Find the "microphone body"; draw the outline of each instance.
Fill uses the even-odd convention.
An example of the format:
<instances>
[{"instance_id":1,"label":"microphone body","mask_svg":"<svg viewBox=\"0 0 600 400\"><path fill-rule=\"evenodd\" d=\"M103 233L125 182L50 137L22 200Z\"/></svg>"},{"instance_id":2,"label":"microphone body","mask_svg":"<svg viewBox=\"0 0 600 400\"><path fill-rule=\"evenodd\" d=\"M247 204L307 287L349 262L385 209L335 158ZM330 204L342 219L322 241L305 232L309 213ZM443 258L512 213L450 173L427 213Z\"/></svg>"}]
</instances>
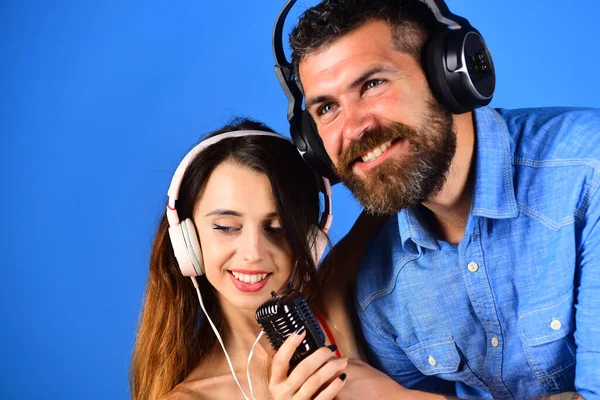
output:
<instances>
[{"instance_id":1,"label":"microphone body","mask_svg":"<svg viewBox=\"0 0 600 400\"><path fill-rule=\"evenodd\" d=\"M258 322L262 327L275 350L278 350L283 343L289 336L297 331L303 326L305 327L306 335L302 342L295 351L290 362L291 367L296 365L319 348L325 346L325 336L313 313L305 299L296 290L289 290L278 296L275 292L271 293L273 297L261 305L256 312L256 318Z\"/></svg>"}]
</instances>

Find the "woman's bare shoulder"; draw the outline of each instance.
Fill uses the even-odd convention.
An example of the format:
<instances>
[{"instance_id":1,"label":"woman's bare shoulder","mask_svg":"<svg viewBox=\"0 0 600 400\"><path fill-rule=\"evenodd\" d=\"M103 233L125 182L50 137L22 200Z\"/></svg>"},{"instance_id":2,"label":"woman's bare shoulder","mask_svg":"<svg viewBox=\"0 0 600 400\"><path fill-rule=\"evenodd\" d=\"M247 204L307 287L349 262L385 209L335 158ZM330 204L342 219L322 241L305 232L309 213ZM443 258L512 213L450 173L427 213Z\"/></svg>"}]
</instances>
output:
<instances>
[{"instance_id":1,"label":"woman's bare shoulder","mask_svg":"<svg viewBox=\"0 0 600 400\"><path fill-rule=\"evenodd\" d=\"M184 387L179 387L179 386L175 388L164 397L160 400L205 400L201 393L193 391Z\"/></svg>"},{"instance_id":2,"label":"woman's bare shoulder","mask_svg":"<svg viewBox=\"0 0 600 400\"><path fill-rule=\"evenodd\" d=\"M388 376L360 360L350 359L346 369L348 380L342 392L335 398L339 400L374 399L382 400L385 399L413 399L413 393L401 386Z\"/></svg>"},{"instance_id":3,"label":"woman's bare shoulder","mask_svg":"<svg viewBox=\"0 0 600 400\"><path fill-rule=\"evenodd\" d=\"M203 400L222 399L224 394L224 388L230 387L229 377L225 376L218 376L216 377L212 377L196 379L186 379L185 381L178 385L161 400Z\"/></svg>"}]
</instances>

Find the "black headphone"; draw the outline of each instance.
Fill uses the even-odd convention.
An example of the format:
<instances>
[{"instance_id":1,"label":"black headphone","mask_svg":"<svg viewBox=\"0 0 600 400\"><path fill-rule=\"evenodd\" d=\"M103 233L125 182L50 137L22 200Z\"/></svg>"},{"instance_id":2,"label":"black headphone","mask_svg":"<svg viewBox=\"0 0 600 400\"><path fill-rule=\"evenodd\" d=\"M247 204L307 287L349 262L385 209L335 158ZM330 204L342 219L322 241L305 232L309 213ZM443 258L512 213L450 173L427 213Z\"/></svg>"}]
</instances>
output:
<instances>
[{"instance_id":1,"label":"black headphone","mask_svg":"<svg viewBox=\"0 0 600 400\"><path fill-rule=\"evenodd\" d=\"M434 32L425 47L423 60L426 75L432 91L438 100L446 109L455 114L464 113L490 103L495 87L495 73L492 59L484 40L480 33L464 18L451 13L443 0L419 0L430 8L441 27L438 32ZM290 124L291 137L304 158L315 171L328 178L333 185L339 181L332 168L332 162L327 153L320 138L314 121L308 111L302 109L303 95L295 80L293 68L290 62L286 59L283 46L283 28L286 17L296 0L288 0L280 12L273 31L273 50L276 63L275 71L280 84L288 100L288 108L287 117Z\"/></svg>"}]
</instances>

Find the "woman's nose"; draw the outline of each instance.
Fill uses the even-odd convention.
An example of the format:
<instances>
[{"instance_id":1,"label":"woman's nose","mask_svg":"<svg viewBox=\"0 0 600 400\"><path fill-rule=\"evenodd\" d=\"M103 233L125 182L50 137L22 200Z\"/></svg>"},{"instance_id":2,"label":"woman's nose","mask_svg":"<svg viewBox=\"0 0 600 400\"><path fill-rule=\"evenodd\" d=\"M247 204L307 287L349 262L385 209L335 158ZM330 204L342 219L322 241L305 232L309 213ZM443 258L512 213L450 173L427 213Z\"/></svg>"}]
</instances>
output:
<instances>
[{"instance_id":1,"label":"woman's nose","mask_svg":"<svg viewBox=\"0 0 600 400\"><path fill-rule=\"evenodd\" d=\"M264 258L264 254L266 251L266 242L264 236L259 232L247 232L242 239L242 253L244 260L250 263L255 263L260 261Z\"/></svg>"}]
</instances>

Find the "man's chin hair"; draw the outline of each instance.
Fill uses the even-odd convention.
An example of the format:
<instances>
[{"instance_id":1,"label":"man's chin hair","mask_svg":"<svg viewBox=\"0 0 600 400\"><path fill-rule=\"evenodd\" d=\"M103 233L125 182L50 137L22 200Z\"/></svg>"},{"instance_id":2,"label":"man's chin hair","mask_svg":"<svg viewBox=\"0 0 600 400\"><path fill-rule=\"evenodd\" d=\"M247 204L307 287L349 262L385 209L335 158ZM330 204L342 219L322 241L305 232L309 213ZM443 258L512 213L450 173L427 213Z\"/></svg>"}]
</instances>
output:
<instances>
[{"instance_id":1,"label":"man's chin hair","mask_svg":"<svg viewBox=\"0 0 600 400\"><path fill-rule=\"evenodd\" d=\"M392 215L398 212L402 209L411 205L418 203L421 199L407 198L405 187L402 183L390 178L389 176L385 177L381 176L372 180L377 182L366 182L354 175L346 179L342 178L342 182L346 185L356 199L369 214L378 216L387 215ZM372 188L377 187L377 189Z\"/></svg>"},{"instance_id":2,"label":"man's chin hair","mask_svg":"<svg viewBox=\"0 0 600 400\"><path fill-rule=\"evenodd\" d=\"M401 210L409 206L408 204L404 206L399 209L389 204L376 204L372 203L368 204L361 203L365 211L369 214L373 216L389 216L393 215L397 213Z\"/></svg>"},{"instance_id":3,"label":"man's chin hair","mask_svg":"<svg viewBox=\"0 0 600 400\"><path fill-rule=\"evenodd\" d=\"M353 195L369 214L378 216L395 214L405 208L420 204L440 192L447 178L448 169L438 175L427 166L417 161L421 168L417 168L425 174L416 174L414 167L412 175L405 173L409 166L405 165L398 166L393 164L389 164L380 166L381 170L367 181L360 178L353 174L349 174L340 176L342 182L346 185Z\"/></svg>"},{"instance_id":4,"label":"man's chin hair","mask_svg":"<svg viewBox=\"0 0 600 400\"><path fill-rule=\"evenodd\" d=\"M424 202L429 198L436 195L441 189L443 182L441 182L440 186L430 191L426 196L406 198L405 194L390 195L386 196L379 194L372 193L367 196L362 196L363 192L356 192L349 187L351 192L355 198L361 205L368 214L376 216L388 216L393 215L399 212L403 209L410 207L415 206Z\"/></svg>"}]
</instances>

